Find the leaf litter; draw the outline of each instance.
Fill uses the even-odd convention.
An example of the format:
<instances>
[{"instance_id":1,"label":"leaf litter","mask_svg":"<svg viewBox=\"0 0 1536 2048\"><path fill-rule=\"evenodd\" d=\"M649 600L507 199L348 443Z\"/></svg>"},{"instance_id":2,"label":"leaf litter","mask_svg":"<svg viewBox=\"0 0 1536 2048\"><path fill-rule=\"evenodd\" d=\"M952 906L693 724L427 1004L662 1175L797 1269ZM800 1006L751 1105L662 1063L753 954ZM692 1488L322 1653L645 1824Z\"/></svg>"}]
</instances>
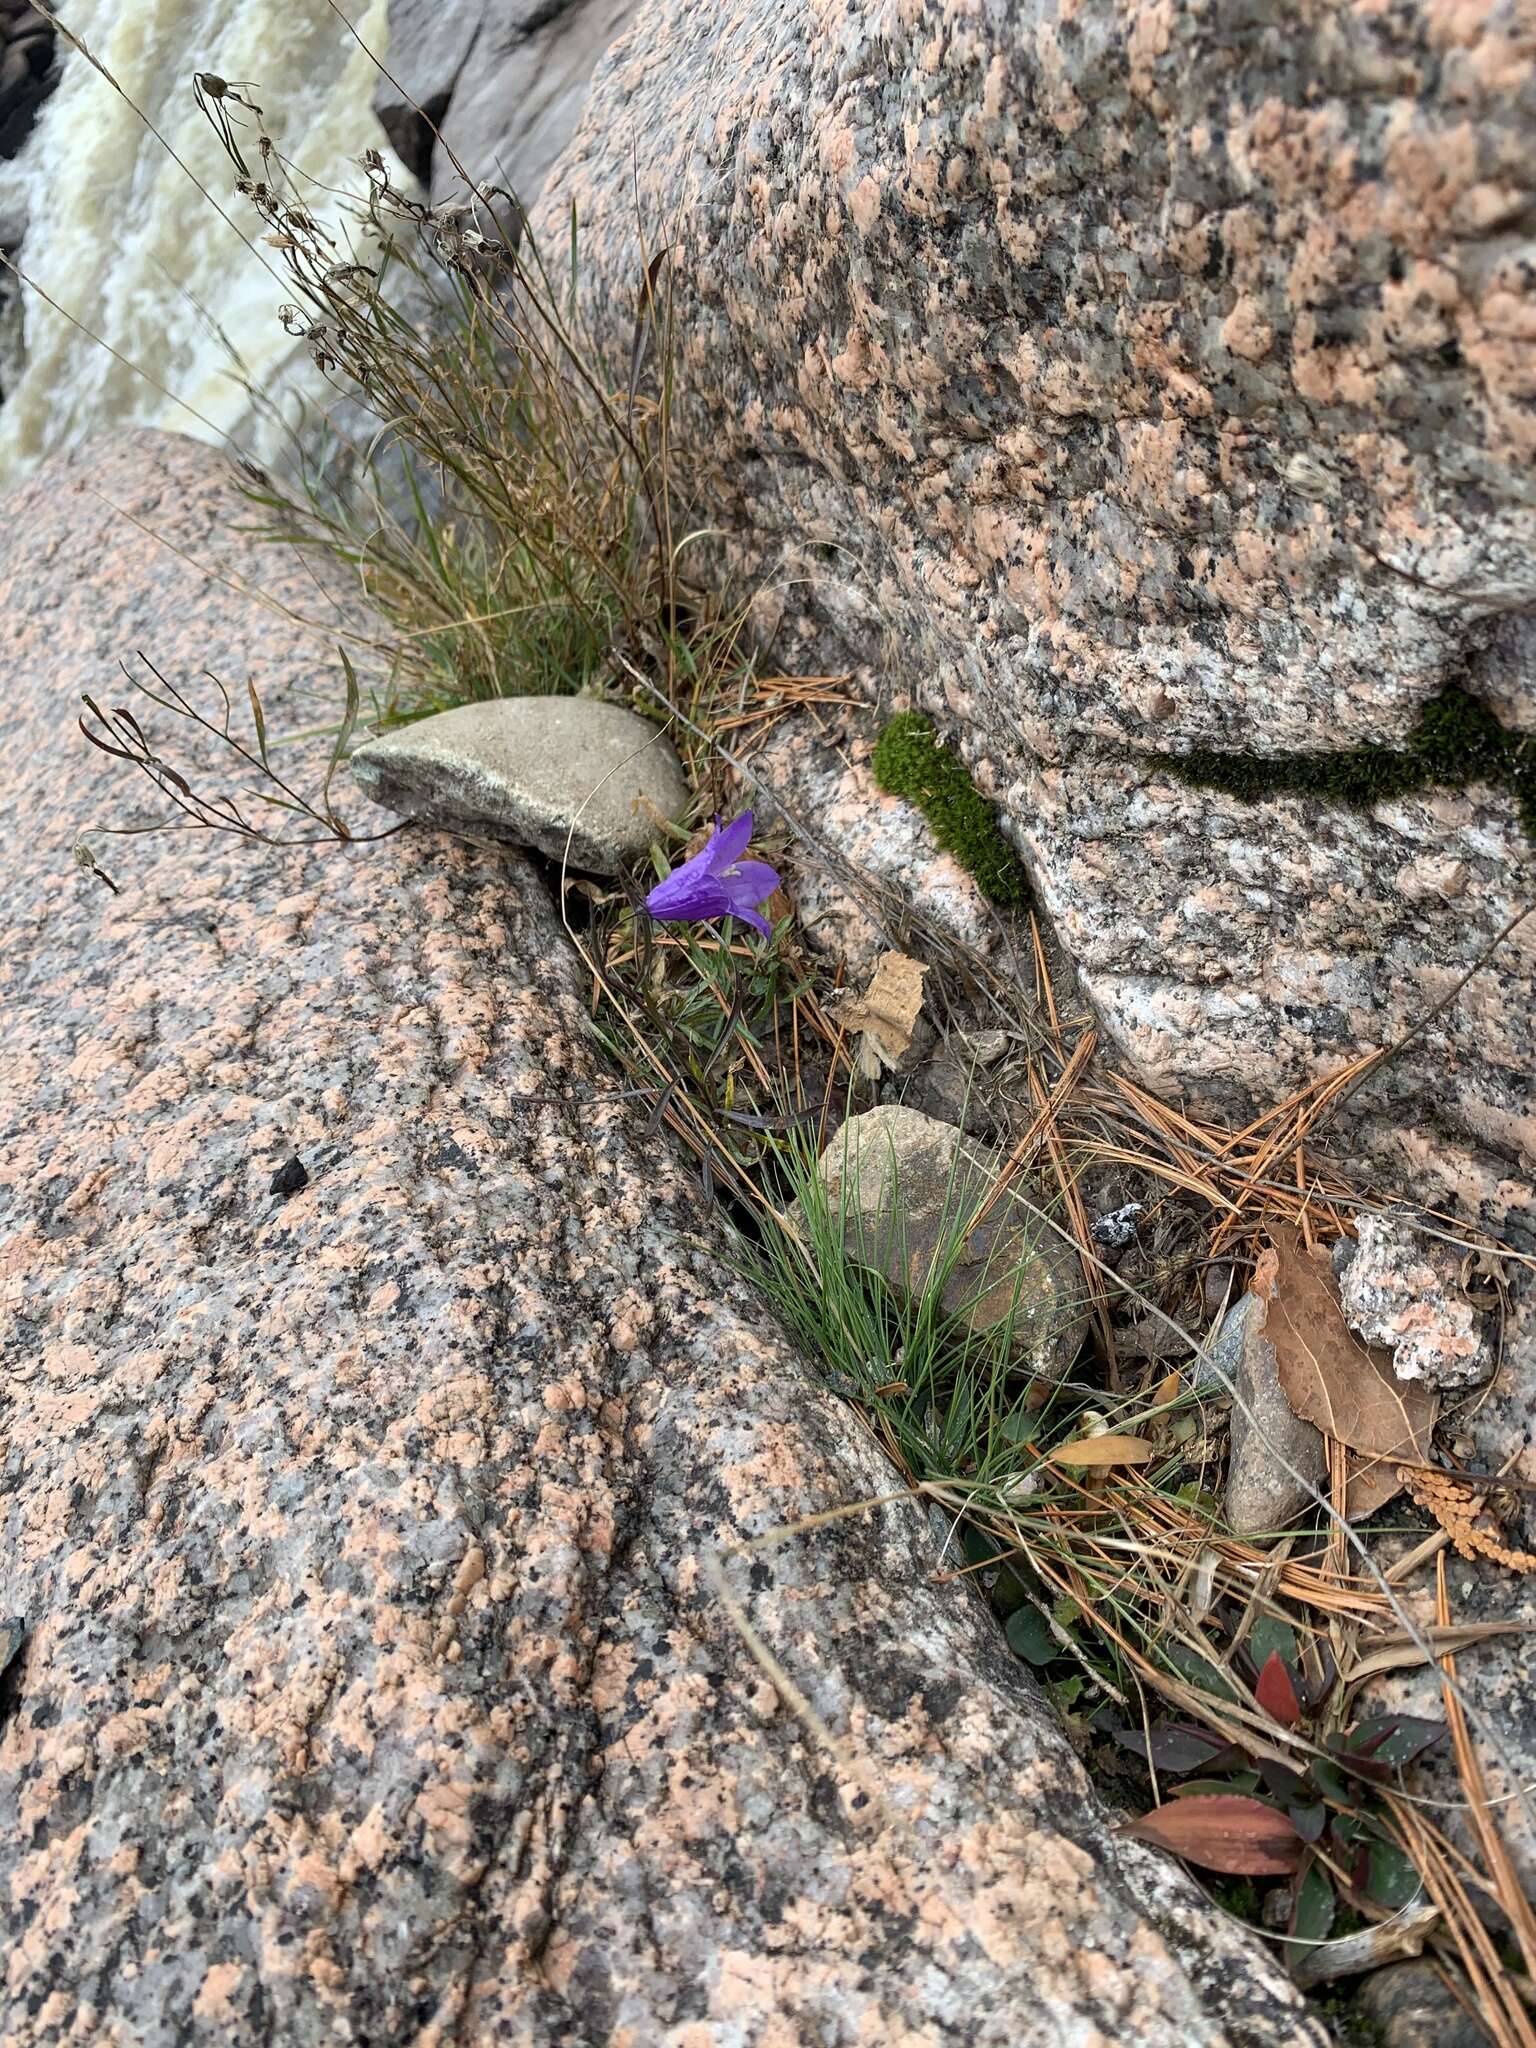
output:
<instances>
[{"instance_id":1,"label":"leaf litter","mask_svg":"<svg viewBox=\"0 0 1536 2048\"><path fill-rule=\"evenodd\" d=\"M1388 1350L1366 1344L1348 1327L1327 1256L1309 1248L1298 1229L1278 1222L1271 1229L1271 1247L1259 1264L1270 1286L1264 1334L1275 1350L1280 1386L1293 1413L1357 1456L1351 1476L1349 1512L1353 1518L1381 1507L1399 1491L1398 1463L1427 1464L1438 1407L1438 1393L1419 1382L1400 1382L1394 1375Z\"/></svg>"}]
</instances>

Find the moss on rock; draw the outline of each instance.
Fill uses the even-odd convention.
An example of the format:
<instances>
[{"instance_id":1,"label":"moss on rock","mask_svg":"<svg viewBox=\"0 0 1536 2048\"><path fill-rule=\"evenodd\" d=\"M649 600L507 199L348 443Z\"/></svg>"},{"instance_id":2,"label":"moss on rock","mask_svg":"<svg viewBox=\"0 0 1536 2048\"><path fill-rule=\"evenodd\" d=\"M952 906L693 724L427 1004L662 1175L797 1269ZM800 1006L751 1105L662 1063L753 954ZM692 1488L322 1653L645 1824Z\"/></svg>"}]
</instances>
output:
<instances>
[{"instance_id":1,"label":"moss on rock","mask_svg":"<svg viewBox=\"0 0 1536 2048\"><path fill-rule=\"evenodd\" d=\"M1183 781L1249 801L1285 796L1309 796L1359 808L1434 786L1461 787L1479 780L1510 788L1525 832L1536 840L1536 740L1505 729L1485 706L1454 686L1426 704L1405 748L1395 749L1372 743L1344 752L1258 756L1199 749L1186 754L1158 754L1153 764Z\"/></svg>"},{"instance_id":2,"label":"moss on rock","mask_svg":"<svg viewBox=\"0 0 1536 2048\"><path fill-rule=\"evenodd\" d=\"M920 807L939 844L971 872L984 896L1003 907L1022 907L1029 899L1028 883L1023 867L998 826L993 807L982 797L962 763L939 741L931 721L920 713L908 712L893 716L882 732L873 754L873 770L881 788Z\"/></svg>"}]
</instances>

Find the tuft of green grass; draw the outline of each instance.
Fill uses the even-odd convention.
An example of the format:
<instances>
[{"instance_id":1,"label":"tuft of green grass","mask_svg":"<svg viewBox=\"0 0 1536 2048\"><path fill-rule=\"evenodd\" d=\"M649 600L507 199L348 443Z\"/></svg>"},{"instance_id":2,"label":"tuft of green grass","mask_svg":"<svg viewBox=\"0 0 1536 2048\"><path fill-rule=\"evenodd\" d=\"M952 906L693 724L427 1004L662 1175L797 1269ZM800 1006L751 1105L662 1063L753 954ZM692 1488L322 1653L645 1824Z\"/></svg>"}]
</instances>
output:
<instances>
[{"instance_id":1,"label":"tuft of green grass","mask_svg":"<svg viewBox=\"0 0 1536 2048\"><path fill-rule=\"evenodd\" d=\"M998 826L994 810L980 794L960 760L939 741L931 721L918 712L897 714L887 723L874 749L873 769L883 790L917 804L932 828L940 847L954 855L974 876L983 894L1002 907L1019 908L1030 900L1024 869Z\"/></svg>"},{"instance_id":2,"label":"tuft of green grass","mask_svg":"<svg viewBox=\"0 0 1536 2048\"><path fill-rule=\"evenodd\" d=\"M1480 780L1511 789L1524 831L1536 839L1536 745L1530 736L1507 731L1486 707L1454 686L1426 704L1405 748L1395 749L1372 743L1349 751L1256 756L1200 748L1185 754L1152 756L1153 765L1193 786L1211 789L1251 802L1286 796L1311 797L1358 809L1434 786L1459 788Z\"/></svg>"},{"instance_id":3,"label":"tuft of green grass","mask_svg":"<svg viewBox=\"0 0 1536 2048\"><path fill-rule=\"evenodd\" d=\"M1040 1456L1028 1440L1050 1430L1050 1414L1062 1398L1049 1390L1042 1402L1014 1355L1014 1308L989 1327L975 1328L963 1312L972 1303L944 1306L955 1269L969 1256L968 1239L976 1202L952 1178L938 1237L910 1291L898 1291L848 1237L853 1174L847 1174L835 1199L822 1176L812 1134L797 1128L776 1149L776 1202L758 1220L755 1236L739 1242L740 1264L757 1280L806 1355L835 1390L867 1408L902 1467L917 1481L956 1479L1002 1495L1040 1466ZM884 1183L893 1215L902 1214L894 1157ZM982 1302L1005 1274L981 1273L973 1297ZM883 1265L891 1248L884 1243L867 1249ZM1081 1404L1067 1397L1065 1409L1073 1414Z\"/></svg>"}]
</instances>

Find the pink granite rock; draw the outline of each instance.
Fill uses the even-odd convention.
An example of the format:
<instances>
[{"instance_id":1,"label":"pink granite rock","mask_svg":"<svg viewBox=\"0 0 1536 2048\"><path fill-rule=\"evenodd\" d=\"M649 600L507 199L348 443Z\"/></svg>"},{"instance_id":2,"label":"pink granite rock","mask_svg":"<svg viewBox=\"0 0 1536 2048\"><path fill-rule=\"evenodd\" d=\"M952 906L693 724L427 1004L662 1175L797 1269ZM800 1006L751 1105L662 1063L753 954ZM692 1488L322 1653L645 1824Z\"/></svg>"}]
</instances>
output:
<instances>
[{"instance_id":1,"label":"pink granite rock","mask_svg":"<svg viewBox=\"0 0 1536 2048\"><path fill-rule=\"evenodd\" d=\"M941 939L950 938L1002 971L1020 971L1004 925L963 865L939 848L921 810L882 791L871 767L875 724L862 709L849 716L792 713L774 724L744 764L756 779L746 785L766 819L782 808L815 842L811 852L798 834L789 841L786 868L800 932L818 950L845 963L851 980L867 979L883 950L902 943L914 917Z\"/></svg>"},{"instance_id":2,"label":"pink granite rock","mask_svg":"<svg viewBox=\"0 0 1536 2048\"><path fill-rule=\"evenodd\" d=\"M598 70L581 130L553 175L542 218L556 243L578 206L587 312L622 356L646 248L669 244L679 355L678 438L700 490L693 523L723 533L721 584L770 593L763 614L820 637L810 660L878 671L887 701L929 709L996 799L1107 1030L1155 1085L1233 1110L1263 1104L1398 1037L1451 990L1530 895L1536 865L1506 789L1431 790L1359 811L1309 797L1246 802L1183 785L1153 759L1204 747L1243 756L1403 743L1430 697L1463 685L1517 732L1536 728L1530 612L1536 600L1536 243L1536 48L1521 0L1461 7L1418 0L1304 11L1100 0L1062 8L920 0L871 8L748 0L651 0ZM1351 1102L1354 1146L1380 1171L1518 1230L1536 1233L1536 920L1532 920L1385 1076Z\"/></svg>"},{"instance_id":3,"label":"pink granite rock","mask_svg":"<svg viewBox=\"0 0 1536 2048\"><path fill-rule=\"evenodd\" d=\"M15 2048L74 2041L604 2044L604 2048L784 2048L784 2044L1321 2044L1279 1968L1154 1851L1117 1839L1040 1694L965 1586L926 1582L934 1544L917 1509L893 1505L724 1562L729 1597L832 1735L828 1748L755 1661L711 1577L711 1557L804 1515L889 1490L891 1471L699 1237L694 1186L639 1136L584 1040L580 982L542 889L519 859L419 831L348 851L253 851L193 834L98 844L119 896L70 865L77 827L143 805L73 728L80 690L112 695L115 659L141 645L179 678L202 667L262 687L272 727L310 723L329 689L329 648L231 589L250 575L323 622L322 594L277 555L253 557L228 472L209 449L141 433L53 464L8 502L0 538L0 774L6 869L0 1166L1 1614L26 1621L0 1728L0 2033Z\"/></svg>"},{"instance_id":4,"label":"pink granite rock","mask_svg":"<svg viewBox=\"0 0 1536 2048\"><path fill-rule=\"evenodd\" d=\"M1462 1282L1468 1254L1461 1248L1418 1230L1413 1214L1365 1213L1356 1220L1356 1242L1342 1245L1339 1266L1341 1304L1348 1322L1369 1342L1390 1347L1396 1376L1447 1389L1465 1388L1488 1379L1496 1363L1488 1338L1488 1318L1469 1298Z\"/></svg>"}]
</instances>

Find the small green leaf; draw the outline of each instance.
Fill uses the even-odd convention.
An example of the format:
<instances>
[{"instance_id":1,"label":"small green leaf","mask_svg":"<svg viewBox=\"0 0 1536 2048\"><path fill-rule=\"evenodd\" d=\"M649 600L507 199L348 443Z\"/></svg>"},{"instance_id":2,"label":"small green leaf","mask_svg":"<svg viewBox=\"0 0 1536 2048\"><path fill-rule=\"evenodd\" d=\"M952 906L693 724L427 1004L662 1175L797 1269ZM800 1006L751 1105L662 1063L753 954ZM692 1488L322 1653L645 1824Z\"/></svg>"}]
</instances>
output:
<instances>
[{"instance_id":1,"label":"small green leaf","mask_svg":"<svg viewBox=\"0 0 1536 2048\"><path fill-rule=\"evenodd\" d=\"M1382 1839L1369 1843L1367 1851L1367 1871L1364 1887L1367 1897L1392 1912L1412 1904L1422 1890L1421 1877L1398 1843Z\"/></svg>"},{"instance_id":2,"label":"small green leaf","mask_svg":"<svg viewBox=\"0 0 1536 2048\"><path fill-rule=\"evenodd\" d=\"M1031 1604L1018 1608L1009 1618L1005 1628L1008 1642L1016 1654L1035 1667L1045 1666L1063 1654L1043 1614Z\"/></svg>"},{"instance_id":3,"label":"small green leaf","mask_svg":"<svg viewBox=\"0 0 1536 2048\"><path fill-rule=\"evenodd\" d=\"M1294 1965L1307 1953L1301 1944L1325 1941L1329 1936L1337 1913L1337 1902L1331 1881L1325 1868L1310 1858L1308 1864L1295 1889L1289 1931L1296 1939L1295 1945L1287 1944L1287 1959Z\"/></svg>"},{"instance_id":4,"label":"small green leaf","mask_svg":"<svg viewBox=\"0 0 1536 2048\"><path fill-rule=\"evenodd\" d=\"M1178 1786L1169 1788L1169 1797L1186 1797L1194 1795L1238 1793L1249 1794L1257 1791L1260 1781L1257 1771L1239 1770L1221 1778L1188 1779Z\"/></svg>"},{"instance_id":5,"label":"small green leaf","mask_svg":"<svg viewBox=\"0 0 1536 2048\"><path fill-rule=\"evenodd\" d=\"M1446 1732L1444 1724L1417 1717L1400 1714L1373 1717L1357 1726L1344 1740L1343 1747L1353 1759L1368 1760L1371 1764L1401 1767L1443 1740Z\"/></svg>"},{"instance_id":6,"label":"small green leaf","mask_svg":"<svg viewBox=\"0 0 1536 2048\"><path fill-rule=\"evenodd\" d=\"M1296 1801L1291 1803L1287 1809L1292 1820L1304 1840L1312 1844L1321 1839L1326 1824L1328 1809L1322 1801L1312 1803Z\"/></svg>"},{"instance_id":7,"label":"small green leaf","mask_svg":"<svg viewBox=\"0 0 1536 2048\"><path fill-rule=\"evenodd\" d=\"M1142 1729L1118 1728L1112 1731L1114 1738L1121 1746L1154 1765L1158 1770L1178 1774L1211 1765L1216 1756L1227 1746L1222 1738L1199 1728L1163 1722L1156 1725L1148 1733Z\"/></svg>"},{"instance_id":8,"label":"small green leaf","mask_svg":"<svg viewBox=\"0 0 1536 2048\"><path fill-rule=\"evenodd\" d=\"M1014 1569L1007 1565L999 1567L998 1576L991 1595L994 1607L1005 1620L1027 1601L1028 1595L1023 1582Z\"/></svg>"},{"instance_id":9,"label":"small green leaf","mask_svg":"<svg viewBox=\"0 0 1536 2048\"><path fill-rule=\"evenodd\" d=\"M1282 1619L1261 1613L1255 1616L1242 1642L1256 1668L1262 1671L1271 1656L1278 1655L1291 1672L1300 1668L1300 1655L1294 1629Z\"/></svg>"},{"instance_id":10,"label":"small green leaf","mask_svg":"<svg viewBox=\"0 0 1536 2048\"><path fill-rule=\"evenodd\" d=\"M1163 1659L1187 1682L1218 1698L1235 1701L1239 1696L1233 1684L1215 1665L1181 1642L1170 1640L1160 1645Z\"/></svg>"},{"instance_id":11,"label":"small green leaf","mask_svg":"<svg viewBox=\"0 0 1536 2048\"><path fill-rule=\"evenodd\" d=\"M1340 1805L1349 1805L1355 1796L1344 1777L1337 1767L1325 1759L1313 1757L1309 1762L1307 1774L1313 1785L1328 1799Z\"/></svg>"},{"instance_id":12,"label":"small green leaf","mask_svg":"<svg viewBox=\"0 0 1536 2048\"><path fill-rule=\"evenodd\" d=\"M1070 1633L1080 1618L1081 1611L1076 1602L1068 1596L1064 1596L1055 1602L1051 1610L1052 1618L1060 1629Z\"/></svg>"}]
</instances>

